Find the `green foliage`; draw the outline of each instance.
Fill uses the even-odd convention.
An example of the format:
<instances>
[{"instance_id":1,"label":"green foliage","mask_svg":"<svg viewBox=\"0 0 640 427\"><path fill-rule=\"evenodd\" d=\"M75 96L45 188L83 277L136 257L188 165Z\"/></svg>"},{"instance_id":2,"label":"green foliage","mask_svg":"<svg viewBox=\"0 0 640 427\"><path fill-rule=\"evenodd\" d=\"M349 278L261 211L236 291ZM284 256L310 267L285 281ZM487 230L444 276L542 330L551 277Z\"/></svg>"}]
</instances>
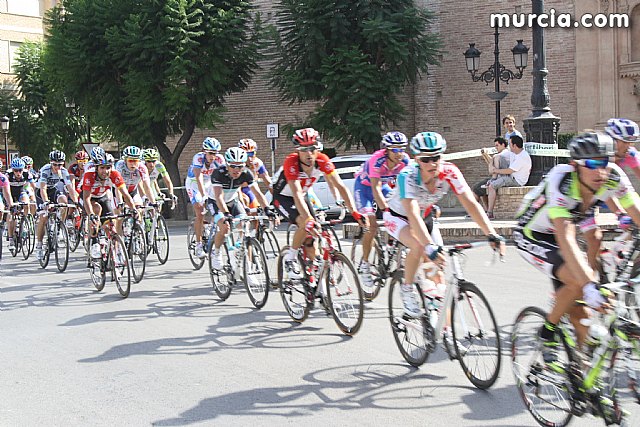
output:
<instances>
[{"instance_id":1,"label":"green foliage","mask_svg":"<svg viewBox=\"0 0 640 427\"><path fill-rule=\"evenodd\" d=\"M275 65L271 77L271 84L280 91L282 99L294 103L311 101L319 104L306 121L323 133L325 137L336 140L339 147L363 144L369 153L379 147L380 133L404 117L405 111L398 97L407 84L413 84L436 60L441 44L439 38L428 30L432 15L424 9L417 8L412 0L396 0L392 2L380 0L339 0L335 1L311 0L279 0L277 16L278 30L272 54Z\"/></svg>"},{"instance_id":2,"label":"green foliage","mask_svg":"<svg viewBox=\"0 0 640 427\"><path fill-rule=\"evenodd\" d=\"M557 136L557 141L559 150L560 149L566 149L568 143L573 137L577 135L576 133L559 133Z\"/></svg>"},{"instance_id":3,"label":"green foliage","mask_svg":"<svg viewBox=\"0 0 640 427\"><path fill-rule=\"evenodd\" d=\"M220 121L225 97L246 87L257 65L261 20L253 17L249 0L106 0L98 2L86 0L65 0L48 15L50 30L46 62L65 87L65 91L91 115L92 123L98 123L118 141L158 147L174 178L178 158L196 126L212 128ZM166 138L173 135L182 135L172 152L165 144Z\"/></svg>"},{"instance_id":4,"label":"green foliage","mask_svg":"<svg viewBox=\"0 0 640 427\"><path fill-rule=\"evenodd\" d=\"M83 118L74 111L65 107L65 99L61 92L57 89L55 81L50 78L44 66L43 58L46 47L43 43L25 42L19 49L15 68L19 91L19 97L14 97L11 102L12 121L10 127L11 139L17 146L22 155L29 154L38 165L48 161L48 153L55 148L70 154L79 148L80 138L84 137L84 125Z\"/></svg>"}]
</instances>

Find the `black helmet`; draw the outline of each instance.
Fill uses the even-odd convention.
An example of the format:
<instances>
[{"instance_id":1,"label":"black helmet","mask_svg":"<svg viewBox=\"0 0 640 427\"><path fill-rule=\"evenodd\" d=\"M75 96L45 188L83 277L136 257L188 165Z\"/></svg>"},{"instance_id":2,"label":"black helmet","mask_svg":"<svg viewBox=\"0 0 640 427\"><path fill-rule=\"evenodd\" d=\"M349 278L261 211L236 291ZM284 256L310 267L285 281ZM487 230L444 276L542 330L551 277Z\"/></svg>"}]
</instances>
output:
<instances>
[{"instance_id":1,"label":"black helmet","mask_svg":"<svg viewBox=\"0 0 640 427\"><path fill-rule=\"evenodd\" d=\"M596 158L611 157L614 155L614 141L609 135L602 133L593 131L589 131L577 135L569 141L568 146L570 157L575 160Z\"/></svg>"},{"instance_id":2,"label":"black helmet","mask_svg":"<svg viewBox=\"0 0 640 427\"><path fill-rule=\"evenodd\" d=\"M65 161L66 156L65 155L64 153L58 150L53 150L49 155L50 160L52 161L61 162Z\"/></svg>"}]
</instances>

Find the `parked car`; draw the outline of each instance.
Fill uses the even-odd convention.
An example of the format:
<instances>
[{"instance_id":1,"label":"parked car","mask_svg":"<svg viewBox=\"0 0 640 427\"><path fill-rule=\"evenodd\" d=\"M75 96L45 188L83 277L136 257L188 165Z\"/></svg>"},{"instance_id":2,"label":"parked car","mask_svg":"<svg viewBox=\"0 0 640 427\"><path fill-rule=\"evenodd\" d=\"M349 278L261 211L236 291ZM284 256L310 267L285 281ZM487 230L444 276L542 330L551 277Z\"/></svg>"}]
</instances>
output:
<instances>
[{"instance_id":1,"label":"parked car","mask_svg":"<svg viewBox=\"0 0 640 427\"><path fill-rule=\"evenodd\" d=\"M372 156L369 154L357 155L338 156L331 159L336 168L337 172L351 193L353 195L355 179L354 175L359 169L362 164ZM324 178L323 176L313 185L313 190L323 206L333 205L334 207L328 211L328 217L333 218L338 216L340 212L339 208L335 207L335 200Z\"/></svg>"}]
</instances>

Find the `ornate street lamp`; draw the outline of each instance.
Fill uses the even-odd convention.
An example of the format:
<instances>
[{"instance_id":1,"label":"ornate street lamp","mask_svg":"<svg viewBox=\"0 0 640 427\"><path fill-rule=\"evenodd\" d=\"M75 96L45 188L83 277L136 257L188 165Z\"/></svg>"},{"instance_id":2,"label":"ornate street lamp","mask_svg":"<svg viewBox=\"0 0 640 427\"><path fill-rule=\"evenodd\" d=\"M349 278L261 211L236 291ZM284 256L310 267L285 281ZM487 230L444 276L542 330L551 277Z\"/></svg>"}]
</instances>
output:
<instances>
[{"instance_id":1,"label":"ornate street lamp","mask_svg":"<svg viewBox=\"0 0 640 427\"><path fill-rule=\"evenodd\" d=\"M508 84L511 79L522 79L524 69L527 67L529 48L523 44L523 40L518 40L515 47L511 49L517 73L505 67L499 60L499 35L498 28L496 25L494 36L495 43L494 56L494 63L486 70L480 74L478 72L481 52L475 47L475 43L470 43L468 48L464 53L467 70L471 75L473 82L483 81L487 84L494 82L495 86L494 92L487 93L487 96L496 103L496 136L500 136L501 126L500 102L508 93L500 90L500 81L504 82Z\"/></svg>"},{"instance_id":2,"label":"ornate street lamp","mask_svg":"<svg viewBox=\"0 0 640 427\"><path fill-rule=\"evenodd\" d=\"M4 133L5 151L5 169L6 171L9 167L9 161L8 140L8 136L10 119L6 116L3 116L0 120L0 124L3 135Z\"/></svg>"}]
</instances>

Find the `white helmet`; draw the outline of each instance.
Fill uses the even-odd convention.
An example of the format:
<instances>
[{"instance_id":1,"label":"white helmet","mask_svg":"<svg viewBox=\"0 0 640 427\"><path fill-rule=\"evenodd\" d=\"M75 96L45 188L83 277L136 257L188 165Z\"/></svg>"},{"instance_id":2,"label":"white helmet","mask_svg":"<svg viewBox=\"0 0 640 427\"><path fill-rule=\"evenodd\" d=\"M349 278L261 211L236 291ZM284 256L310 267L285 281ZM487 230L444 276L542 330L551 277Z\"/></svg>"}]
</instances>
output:
<instances>
[{"instance_id":1,"label":"white helmet","mask_svg":"<svg viewBox=\"0 0 640 427\"><path fill-rule=\"evenodd\" d=\"M232 147L227 149L224 155L225 161L229 163L246 163L247 159L248 159L247 152L241 148L237 147Z\"/></svg>"}]
</instances>

